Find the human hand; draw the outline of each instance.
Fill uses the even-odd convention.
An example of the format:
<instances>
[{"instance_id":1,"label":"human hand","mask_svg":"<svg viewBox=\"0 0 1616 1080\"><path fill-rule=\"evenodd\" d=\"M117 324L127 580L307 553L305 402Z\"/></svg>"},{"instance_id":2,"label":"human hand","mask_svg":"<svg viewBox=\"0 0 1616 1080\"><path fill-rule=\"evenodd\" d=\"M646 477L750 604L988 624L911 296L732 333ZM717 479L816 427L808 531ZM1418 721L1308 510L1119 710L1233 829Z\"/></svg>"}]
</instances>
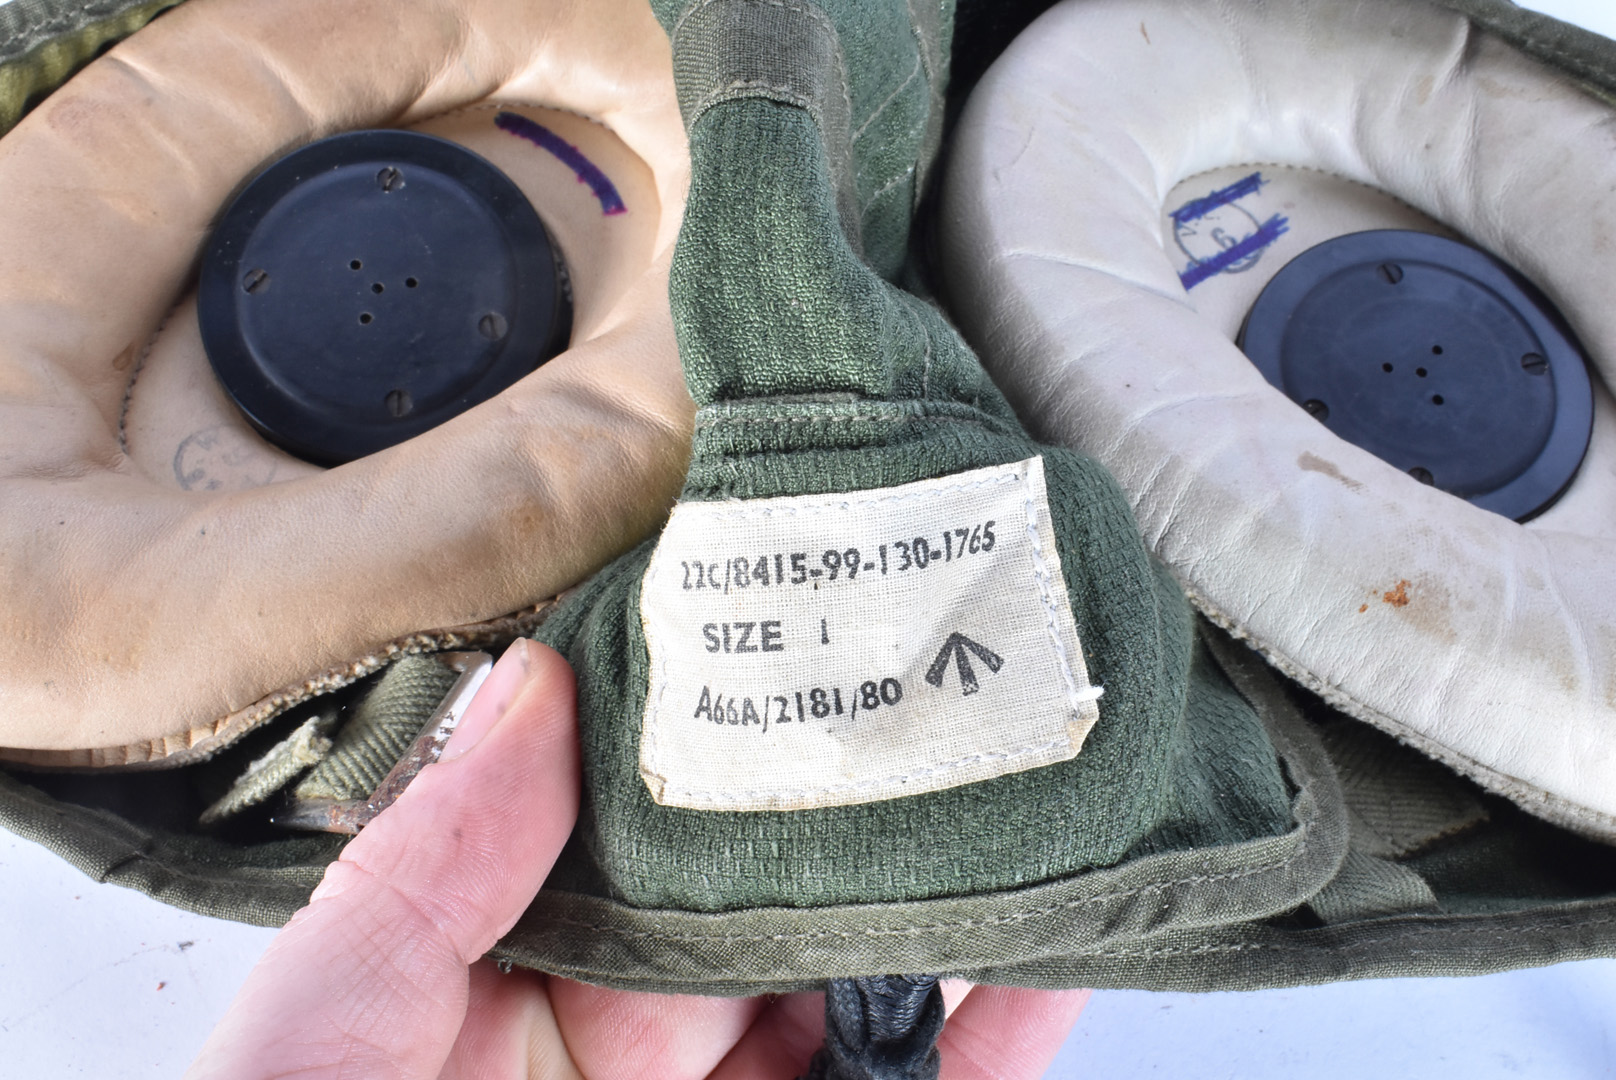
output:
<instances>
[{"instance_id":1,"label":"human hand","mask_svg":"<svg viewBox=\"0 0 1616 1080\"><path fill-rule=\"evenodd\" d=\"M543 646L519 639L498 662L436 764L425 769L402 796L346 847L313 895L267 950L186 1076L193 1078L322 1077L516 1078L521 1077L790 1078L800 1076L824 1037L823 994L733 999L620 992L526 971L503 975L483 955L515 923L548 874L575 822L580 788L573 677L562 657ZM951 1014L939 1042L944 1078L1039 1076L1087 1000L1087 991L1055 992L983 987L944 984Z\"/></svg>"}]
</instances>

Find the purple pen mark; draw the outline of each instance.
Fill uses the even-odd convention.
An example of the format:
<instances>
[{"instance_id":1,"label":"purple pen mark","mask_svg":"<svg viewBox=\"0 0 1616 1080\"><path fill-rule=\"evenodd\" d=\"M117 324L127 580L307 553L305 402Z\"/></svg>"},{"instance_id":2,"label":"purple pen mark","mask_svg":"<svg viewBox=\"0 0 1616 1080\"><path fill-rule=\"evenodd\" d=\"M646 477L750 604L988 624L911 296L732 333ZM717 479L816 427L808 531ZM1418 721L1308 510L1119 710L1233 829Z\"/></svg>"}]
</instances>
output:
<instances>
[{"instance_id":1,"label":"purple pen mark","mask_svg":"<svg viewBox=\"0 0 1616 1080\"><path fill-rule=\"evenodd\" d=\"M1203 218L1218 208L1232 204L1249 195L1257 193L1265 182L1260 172L1250 175L1229 186L1218 190L1204 197L1192 200L1173 212L1171 216L1176 224L1183 224Z\"/></svg>"},{"instance_id":2,"label":"purple pen mark","mask_svg":"<svg viewBox=\"0 0 1616 1080\"><path fill-rule=\"evenodd\" d=\"M1241 200L1257 195L1266 182L1259 171L1201 198L1190 200L1171 213L1176 243L1191 263L1179 276L1183 287L1188 290L1216 275L1241 273L1256 265L1265 249L1288 231L1289 219L1277 214L1260 223L1255 215L1241 205Z\"/></svg>"},{"instance_id":3,"label":"purple pen mark","mask_svg":"<svg viewBox=\"0 0 1616 1080\"><path fill-rule=\"evenodd\" d=\"M1229 271L1244 260L1252 260L1288 230L1288 219L1276 214L1262 224L1257 230L1207 260L1194 263L1179 275L1184 288L1189 290L1213 276Z\"/></svg>"},{"instance_id":4,"label":"purple pen mark","mask_svg":"<svg viewBox=\"0 0 1616 1080\"><path fill-rule=\"evenodd\" d=\"M515 113L499 112L495 118L496 127L521 138L550 153L573 171L578 181L588 185L600 204L604 215L624 214L627 209L618 191L606 175L577 148L537 122Z\"/></svg>"}]
</instances>

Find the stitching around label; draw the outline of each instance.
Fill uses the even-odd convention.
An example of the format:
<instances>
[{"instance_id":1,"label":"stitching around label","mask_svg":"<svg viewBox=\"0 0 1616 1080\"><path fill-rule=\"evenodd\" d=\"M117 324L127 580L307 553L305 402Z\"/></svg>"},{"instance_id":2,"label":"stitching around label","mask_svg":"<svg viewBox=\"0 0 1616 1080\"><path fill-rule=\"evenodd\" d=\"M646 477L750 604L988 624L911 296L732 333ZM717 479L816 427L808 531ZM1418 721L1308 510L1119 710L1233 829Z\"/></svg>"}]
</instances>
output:
<instances>
[{"instance_id":1,"label":"stitching around label","mask_svg":"<svg viewBox=\"0 0 1616 1080\"><path fill-rule=\"evenodd\" d=\"M866 791L881 799L909 793L901 789L914 783L987 762L1003 765L992 777L1064 759L1050 755L1081 745L1082 733L1072 727L1104 692L1102 687L1078 684L1062 633L1062 620L1072 620L1057 602L1054 575L1039 532L1040 505L1031 472L1042 470L1041 458L993 468L1005 471L946 484L926 480L899 488L832 496L803 496L760 501L687 504L699 508L706 521L813 517L866 508L937 502L953 495L1019 484L1031 565L1026 571L1008 570L1010 574L1028 573L1044 621L1043 636L1060 677L1068 712L1063 733L1055 739L987 748L887 774L839 782L740 787L675 781L669 774L690 769L688 757L670 761L660 736L664 725L675 723L666 698L675 681L670 669L675 650L664 642L659 648L648 620L647 645L655 657L652 681L656 696L649 702L642 729L644 772L659 802L671 791L673 804L693 808L777 808L758 804L793 800L810 805L840 804L855 800L837 797ZM679 565L659 551L644 584L645 596L674 587L664 570ZM958 784L991 777L966 776Z\"/></svg>"}]
</instances>

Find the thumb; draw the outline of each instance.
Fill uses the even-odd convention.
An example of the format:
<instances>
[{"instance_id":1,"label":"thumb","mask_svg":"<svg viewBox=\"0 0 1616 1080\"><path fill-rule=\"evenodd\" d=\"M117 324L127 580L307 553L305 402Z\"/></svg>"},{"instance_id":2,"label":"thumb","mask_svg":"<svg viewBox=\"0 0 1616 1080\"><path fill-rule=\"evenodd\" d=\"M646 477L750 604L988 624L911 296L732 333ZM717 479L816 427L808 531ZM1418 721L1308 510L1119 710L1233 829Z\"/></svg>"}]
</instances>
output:
<instances>
[{"instance_id":1,"label":"thumb","mask_svg":"<svg viewBox=\"0 0 1616 1080\"><path fill-rule=\"evenodd\" d=\"M244 1078L341 1071L345 1074L436 1077L463 1022L468 992L467 967L514 924L548 874L576 818L579 784L574 680L563 658L546 647L518 639L497 664L445 748L443 760L423 770L400 798L347 846L310 899L268 949L186 1076Z\"/></svg>"}]
</instances>

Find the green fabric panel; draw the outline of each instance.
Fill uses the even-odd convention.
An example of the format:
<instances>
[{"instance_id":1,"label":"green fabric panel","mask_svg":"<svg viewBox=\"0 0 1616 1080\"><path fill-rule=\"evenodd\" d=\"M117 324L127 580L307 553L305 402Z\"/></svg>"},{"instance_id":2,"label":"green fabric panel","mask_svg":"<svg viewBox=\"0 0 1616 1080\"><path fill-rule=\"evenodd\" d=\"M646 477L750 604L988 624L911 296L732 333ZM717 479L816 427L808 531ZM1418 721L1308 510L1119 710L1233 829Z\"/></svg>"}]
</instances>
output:
<instances>
[{"instance_id":1,"label":"green fabric panel","mask_svg":"<svg viewBox=\"0 0 1616 1080\"><path fill-rule=\"evenodd\" d=\"M1298 929L1288 925L1258 922L1219 931L1166 935L1156 940L1069 956L984 969L972 974L978 982L1044 988L1094 987L1197 992L1251 990L1371 978L1468 976L1616 955L1616 900L1604 899L1488 916L1411 915L1322 928Z\"/></svg>"},{"instance_id":2,"label":"green fabric panel","mask_svg":"<svg viewBox=\"0 0 1616 1080\"><path fill-rule=\"evenodd\" d=\"M368 799L421 732L424 723L439 706L459 675L431 656L407 656L388 667L338 731L331 751L293 791L298 799Z\"/></svg>"},{"instance_id":3,"label":"green fabric panel","mask_svg":"<svg viewBox=\"0 0 1616 1080\"><path fill-rule=\"evenodd\" d=\"M1472 913L1497 913L1599 897L1616 897L1616 847L1578 837L1524 813L1504 799L1487 796L1488 823L1403 861L1430 883L1445 911Z\"/></svg>"},{"instance_id":4,"label":"green fabric panel","mask_svg":"<svg viewBox=\"0 0 1616 1080\"><path fill-rule=\"evenodd\" d=\"M1239 695L1212 658L1203 641L1197 641L1189 685L1184 736L1176 742L1171 763L1166 808L1155 830L1128 854L1130 858L1157 853L1227 845L1260 836L1281 834L1291 825L1290 797L1269 737L1247 701ZM1202 621L1203 634L1219 633Z\"/></svg>"},{"instance_id":5,"label":"green fabric panel","mask_svg":"<svg viewBox=\"0 0 1616 1080\"><path fill-rule=\"evenodd\" d=\"M1178 589L1152 566L1122 494L1103 469L1076 454L1037 447L1026 437L966 346L932 306L894 288L859 257L840 222L833 150L826 151L823 79L800 107L779 89L813 82L771 56L747 70L759 96L710 96L740 64L714 48L683 64L682 91L692 122L692 193L674 262L671 294L687 382L701 405L685 499L756 498L886 487L1044 454L1057 541L1092 680L1107 688L1099 724L1076 760L925 796L786 814L692 811L655 805L638 776L638 739L648 673L637 597L648 548L613 569L585 620L554 622L543 636L566 651L579 673L588 804L560 874L568 880L603 882L611 895L637 906L716 913L754 907L909 901L1021 887L1114 863L1153 829L1170 800L1170 773L1185 722L1191 638L1187 606ZM876 199L867 179L912 175L938 96L927 87L944 37L937 20L925 27L907 4L825 5L838 30L853 100L854 139L882 124L898 124L903 137L855 149L861 199ZM1270 750L1259 749L1237 782L1256 820L1220 823L1241 838L1277 831L1287 805ZM704 3L676 23L673 40L682 55L690 20L710 17L733 29L741 6ZM870 90L898 57L910 59L901 79L877 100ZM1187 790L1179 805L1186 819L1217 801ZM908 155L904 170L882 157L895 147ZM1201 695L1199 703L1227 709L1231 700Z\"/></svg>"},{"instance_id":6,"label":"green fabric panel","mask_svg":"<svg viewBox=\"0 0 1616 1080\"><path fill-rule=\"evenodd\" d=\"M1139 550L1125 503L1096 467L1072 455L1046 450L1064 561L1092 671L1108 692L1090 745L1075 762L929 796L800 815L800 834L741 826L724 815L650 808L632 758L638 713L645 686L636 599L647 546L582 589L546 630L581 666L588 786L580 824L547 888L502 948L524 964L641 989L737 993L802 988L833 974L929 969L1024 985L1236 989L1379 975L1474 973L1616 952L1616 853L1482 798L1486 820L1472 819L1474 791L1439 769L1435 810L1416 770L1389 765L1323 730L1345 768L1346 794L1306 728L1274 720L1288 705L1259 662L1221 645L1212 649L1241 690L1236 696L1193 641L1182 600ZM1035 450L939 312L886 284L908 256L910 219L940 126L936 102L952 48L950 5L838 0L821 5L837 34L847 81L849 149L859 228L846 225L846 182L821 120L779 96L716 103L694 126L692 201L675 264L673 300L688 377L704 408L686 499L885 485L1025 456ZM302 903L345 838L228 832L214 839L81 805L63 779L0 773L0 824L45 843L97 878L131 886L188 909L275 925ZM1610 93L1616 65L1610 43L1495 0L1446 0L1546 62ZM95 14L167 6L20 2L0 9L1 78L57 30L26 44L14 20L72 8L68 31ZM1396 852L1438 900L1440 914L1378 915L1408 882L1385 880L1351 829ZM1357 881L1366 902L1322 928L1304 908ZM1021 835L992 819L1005 806L1037 806L1053 789L1054 815L1024 813ZM179 769L170 782L219 793L247 762L243 756L217 787L188 779L226 762ZM671 30L687 5L656 5ZM668 879L641 868L639 859L663 860Z\"/></svg>"},{"instance_id":7,"label":"green fabric panel","mask_svg":"<svg viewBox=\"0 0 1616 1080\"><path fill-rule=\"evenodd\" d=\"M1317 741L1263 662L1248 653L1237 673L1249 716L1254 708L1297 789L1276 835L1135 858L1118 867L1089 871L1024 888L903 903L833 906L815 909L754 908L722 913L643 909L617 900L558 891L555 876L498 951L522 963L598 983L672 992L733 993L777 992L813 984L830 968L841 974L875 974L897 970L967 974L1007 963L1116 947L1170 933L1279 914L1297 908L1335 876L1347 852L1348 830L1340 789ZM1225 726L1230 716L1208 710L1189 725ZM1221 673L1214 673L1219 694L1230 693ZM955 835L953 843L966 848L970 836ZM1263 742L1261 752L1272 761L1273 751Z\"/></svg>"},{"instance_id":8,"label":"green fabric panel","mask_svg":"<svg viewBox=\"0 0 1616 1080\"><path fill-rule=\"evenodd\" d=\"M323 875L325 866L337 857L348 836L279 834L261 843L241 843L136 824L125 816L57 800L20 778L0 770L0 826L43 845L97 881L134 888L162 902L201 914L265 926L280 926L304 903Z\"/></svg>"},{"instance_id":9,"label":"green fabric panel","mask_svg":"<svg viewBox=\"0 0 1616 1080\"><path fill-rule=\"evenodd\" d=\"M327 736L336 724L335 710L309 718L262 757L254 760L226 794L200 815L199 824L208 827L265 802L330 753L334 742Z\"/></svg>"},{"instance_id":10,"label":"green fabric panel","mask_svg":"<svg viewBox=\"0 0 1616 1080\"><path fill-rule=\"evenodd\" d=\"M1072 452L1038 447L1026 436L968 348L934 307L893 287L859 257L840 224L832 153L810 107L784 102L779 86L811 82L777 57L766 56L745 73L770 75L759 94L708 101L700 87L729 85L716 72L741 69L728 42L686 63L685 102L692 112L692 191L672 270L671 297L687 382L701 406L684 500L747 499L880 488L1043 455L1051 494L1050 514L1091 679L1106 688L1098 724L1077 759L925 796L786 814L694 811L655 805L638 776L638 745L648 676L638 591L649 548L613 568L585 620L552 624L543 637L563 649L578 669L588 804L572 854L591 865L563 867L568 879L603 881L612 895L634 905L695 911L919 900L1026 886L1116 862L1153 830L1171 798L1170 776L1185 725L1191 654L1190 612L1179 589L1152 565L1122 492L1097 464ZM892 142L855 150L862 199L866 178L912 174L935 96L924 84L943 40L939 22L922 27L906 3L824 5L838 29L853 101L854 135L896 122L908 171L883 162ZM1277 831L1287 805L1270 749L1221 762L1247 766L1235 784L1255 820L1222 823L1241 838ZM732 1L699 3L673 30L681 53L690 22L709 10L727 32L741 33ZM870 89L898 57L911 59L899 82L877 101ZM1205 785L1178 803L1186 818L1217 803ZM1236 699L1200 694L1197 703L1239 713ZM751 26L766 52L778 39ZM920 94L918 106L904 105L910 86Z\"/></svg>"},{"instance_id":11,"label":"green fabric panel","mask_svg":"<svg viewBox=\"0 0 1616 1080\"><path fill-rule=\"evenodd\" d=\"M636 906L712 911L764 905L797 906L954 896L1026 885L1117 861L1154 827L1167 799L1169 769L1185 716L1192 629L1186 601L1146 556L1127 506L1105 470L1074 453L1045 449L1052 517L1074 615L1093 681L1106 688L1099 721L1080 754L1071 761L954 789L881 802L783 814L695 811L655 805L637 771L642 709L647 689L646 650L639 618L639 585L650 550L643 548L611 571L611 584L587 599L593 609L575 639L563 631L572 620L553 618L542 637L563 650L578 670L589 815L587 848L617 895ZM685 498L750 497L883 487L1024 458L1040 450L1008 422L971 416L968 407L867 402L842 405L729 405L702 411ZM1286 803L1268 751L1265 776L1248 785L1251 793L1266 792L1273 805L1260 816L1267 828Z\"/></svg>"},{"instance_id":12,"label":"green fabric panel","mask_svg":"<svg viewBox=\"0 0 1616 1080\"><path fill-rule=\"evenodd\" d=\"M182 0L14 0L0 8L0 136L11 129L35 104L111 44L118 42Z\"/></svg>"},{"instance_id":13,"label":"green fabric panel","mask_svg":"<svg viewBox=\"0 0 1616 1080\"><path fill-rule=\"evenodd\" d=\"M833 182L812 118L803 110L766 100L739 100L709 110L691 136L693 176L686 216L674 257L671 286L675 321L687 383L698 404L797 395L852 394L865 399L928 399L980 404L995 415L1009 417L1009 410L966 348L951 331L932 333L944 320L918 298L892 288L856 255L839 226ZM864 243L871 260L876 242L866 215Z\"/></svg>"}]
</instances>

